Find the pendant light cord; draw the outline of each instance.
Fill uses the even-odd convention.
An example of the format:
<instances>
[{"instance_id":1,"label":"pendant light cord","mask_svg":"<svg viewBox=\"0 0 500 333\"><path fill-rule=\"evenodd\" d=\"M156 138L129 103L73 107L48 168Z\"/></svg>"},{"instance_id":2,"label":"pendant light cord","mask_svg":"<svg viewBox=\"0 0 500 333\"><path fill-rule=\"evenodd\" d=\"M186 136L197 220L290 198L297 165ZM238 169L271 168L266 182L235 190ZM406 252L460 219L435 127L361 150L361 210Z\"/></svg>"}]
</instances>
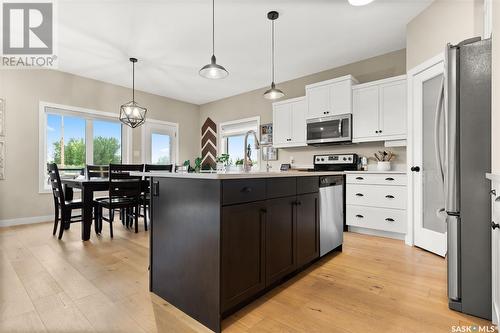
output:
<instances>
[{"instance_id":1,"label":"pendant light cord","mask_svg":"<svg viewBox=\"0 0 500 333\"><path fill-rule=\"evenodd\" d=\"M215 27L214 29L215 23L215 16L214 11L215 13L214 5L214 1L216 0L212 0L212 44L213 56L215 53L214 47L215 41L214 43L215 37Z\"/></svg>"},{"instance_id":2,"label":"pendant light cord","mask_svg":"<svg viewBox=\"0 0 500 333\"><path fill-rule=\"evenodd\" d=\"M132 62L133 66L133 85L132 83L133 91L133 97L132 101L135 102L135 62Z\"/></svg>"},{"instance_id":3,"label":"pendant light cord","mask_svg":"<svg viewBox=\"0 0 500 333\"><path fill-rule=\"evenodd\" d=\"M275 31L274 24L274 20L272 20L272 83L274 83L274 74L275 76L274 69L274 62L275 52L274 48L275 46L274 39Z\"/></svg>"}]
</instances>

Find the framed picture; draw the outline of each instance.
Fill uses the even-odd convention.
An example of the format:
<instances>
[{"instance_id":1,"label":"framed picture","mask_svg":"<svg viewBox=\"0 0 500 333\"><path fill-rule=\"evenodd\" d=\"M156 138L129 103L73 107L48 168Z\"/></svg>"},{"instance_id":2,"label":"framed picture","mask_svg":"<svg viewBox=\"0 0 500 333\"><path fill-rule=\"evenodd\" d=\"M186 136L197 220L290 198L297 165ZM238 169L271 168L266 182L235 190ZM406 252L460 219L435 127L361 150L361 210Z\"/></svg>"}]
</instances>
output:
<instances>
[{"instance_id":1,"label":"framed picture","mask_svg":"<svg viewBox=\"0 0 500 333\"><path fill-rule=\"evenodd\" d=\"M0 98L0 136L5 136L5 117L6 119L5 112L5 99L1 98Z\"/></svg>"},{"instance_id":2,"label":"framed picture","mask_svg":"<svg viewBox=\"0 0 500 333\"><path fill-rule=\"evenodd\" d=\"M5 158L6 158L5 147L5 139L4 137L0 137L0 180L4 180L5 178L5 167L6 163Z\"/></svg>"},{"instance_id":3,"label":"framed picture","mask_svg":"<svg viewBox=\"0 0 500 333\"><path fill-rule=\"evenodd\" d=\"M262 150L262 160L265 161L277 161L278 159L278 149L270 146L264 146L266 147L262 147L261 152Z\"/></svg>"},{"instance_id":4,"label":"framed picture","mask_svg":"<svg viewBox=\"0 0 500 333\"><path fill-rule=\"evenodd\" d=\"M260 126L260 143L264 145L271 144L273 143L273 124L271 123L267 124L264 124Z\"/></svg>"}]
</instances>

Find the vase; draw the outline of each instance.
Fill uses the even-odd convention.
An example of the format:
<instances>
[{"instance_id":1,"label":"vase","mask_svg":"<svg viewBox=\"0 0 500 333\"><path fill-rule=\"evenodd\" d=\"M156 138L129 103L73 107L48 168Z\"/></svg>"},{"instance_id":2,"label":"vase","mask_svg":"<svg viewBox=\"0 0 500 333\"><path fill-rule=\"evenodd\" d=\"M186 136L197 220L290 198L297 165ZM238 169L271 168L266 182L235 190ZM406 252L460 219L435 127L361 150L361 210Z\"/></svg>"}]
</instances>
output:
<instances>
[{"instance_id":1,"label":"vase","mask_svg":"<svg viewBox=\"0 0 500 333\"><path fill-rule=\"evenodd\" d=\"M377 166L377 170L380 171L390 171L391 169L391 162L389 161L378 161Z\"/></svg>"}]
</instances>

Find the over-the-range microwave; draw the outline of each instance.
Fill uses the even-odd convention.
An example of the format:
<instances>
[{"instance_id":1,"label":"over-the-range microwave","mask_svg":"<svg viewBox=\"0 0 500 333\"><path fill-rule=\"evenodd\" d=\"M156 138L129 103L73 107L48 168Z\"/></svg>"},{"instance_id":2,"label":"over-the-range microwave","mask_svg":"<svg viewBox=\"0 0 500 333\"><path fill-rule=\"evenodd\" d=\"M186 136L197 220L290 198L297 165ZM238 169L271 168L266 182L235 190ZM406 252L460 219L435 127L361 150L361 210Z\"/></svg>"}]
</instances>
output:
<instances>
[{"instance_id":1,"label":"over-the-range microwave","mask_svg":"<svg viewBox=\"0 0 500 333\"><path fill-rule=\"evenodd\" d=\"M307 144L310 145L337 144L344 143L348 143L352 141L352 114L342 114L344 115L339 115L310 119L307 120Z\"/></svg>"}]
</instances>

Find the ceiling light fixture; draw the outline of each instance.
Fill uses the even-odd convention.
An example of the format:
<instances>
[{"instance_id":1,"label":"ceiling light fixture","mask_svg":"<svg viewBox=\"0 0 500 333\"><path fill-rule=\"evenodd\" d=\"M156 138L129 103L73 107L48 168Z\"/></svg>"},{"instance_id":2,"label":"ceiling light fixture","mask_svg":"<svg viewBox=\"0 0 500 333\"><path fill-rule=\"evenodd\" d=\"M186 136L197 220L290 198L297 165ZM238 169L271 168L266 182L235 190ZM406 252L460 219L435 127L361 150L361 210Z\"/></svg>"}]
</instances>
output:
<instances>
[{"instance_id":1,"label":"ceiling light fixture","mask_svg":"<svg viewBox=\"0 0 500 333\"><path fill-rule=\"evenodd\" d=\"M135 58L129 58L130 62L132 62L132 101L122 105L120 108L120 121L131 128L135 128L143 124L145 121L147 110L146 108L139 106L139 104L135 102L135 64L138 60Z\"/></svg>"},{"instance_id":2,"label":"ceiling light fixture","mask_svg":"<svg viewBox=\"0 0 500 333\"><path fill-rule=\"evenodd\" d=\"M278 99L284 96L285 95L281 90L276 88L275 85L274 78L275 74L274 65L275 57L274 53L275 43L274 41L275 35L274 21L279 18L279 13L276 11L272 11L268 12L267 17L271 22L272 26L272 79L271 88L267 90L264 94L264 98L272 100Z\"/></svg>"},{"instance_id":3,"label":"ceiling light fixture","mask_svg":"<svg viewBox=\"0 0 500 333\"><path fill-rule=\"evenodd\" d=\"M214 20L215 22L214 15L214 0L212 0L212 55L210 64L205 65L199 70L199 74L203 77L210 79L221 79L227 77L229 74L227 70L222 66L217 64L215 54L214 48L215 32L214 24L215 26Z\"/></svg>"},{"instance_id":4,"label":"ceiling light fixture","mask_svg":"<svg viewBox=\"0 0 500 333\"><path fill-rule=\"evenodd\" d=\"M363 6L368 4L374 1L375 0L348 0L349 3L353 6Z\"/></svg>"}]
</instances>

